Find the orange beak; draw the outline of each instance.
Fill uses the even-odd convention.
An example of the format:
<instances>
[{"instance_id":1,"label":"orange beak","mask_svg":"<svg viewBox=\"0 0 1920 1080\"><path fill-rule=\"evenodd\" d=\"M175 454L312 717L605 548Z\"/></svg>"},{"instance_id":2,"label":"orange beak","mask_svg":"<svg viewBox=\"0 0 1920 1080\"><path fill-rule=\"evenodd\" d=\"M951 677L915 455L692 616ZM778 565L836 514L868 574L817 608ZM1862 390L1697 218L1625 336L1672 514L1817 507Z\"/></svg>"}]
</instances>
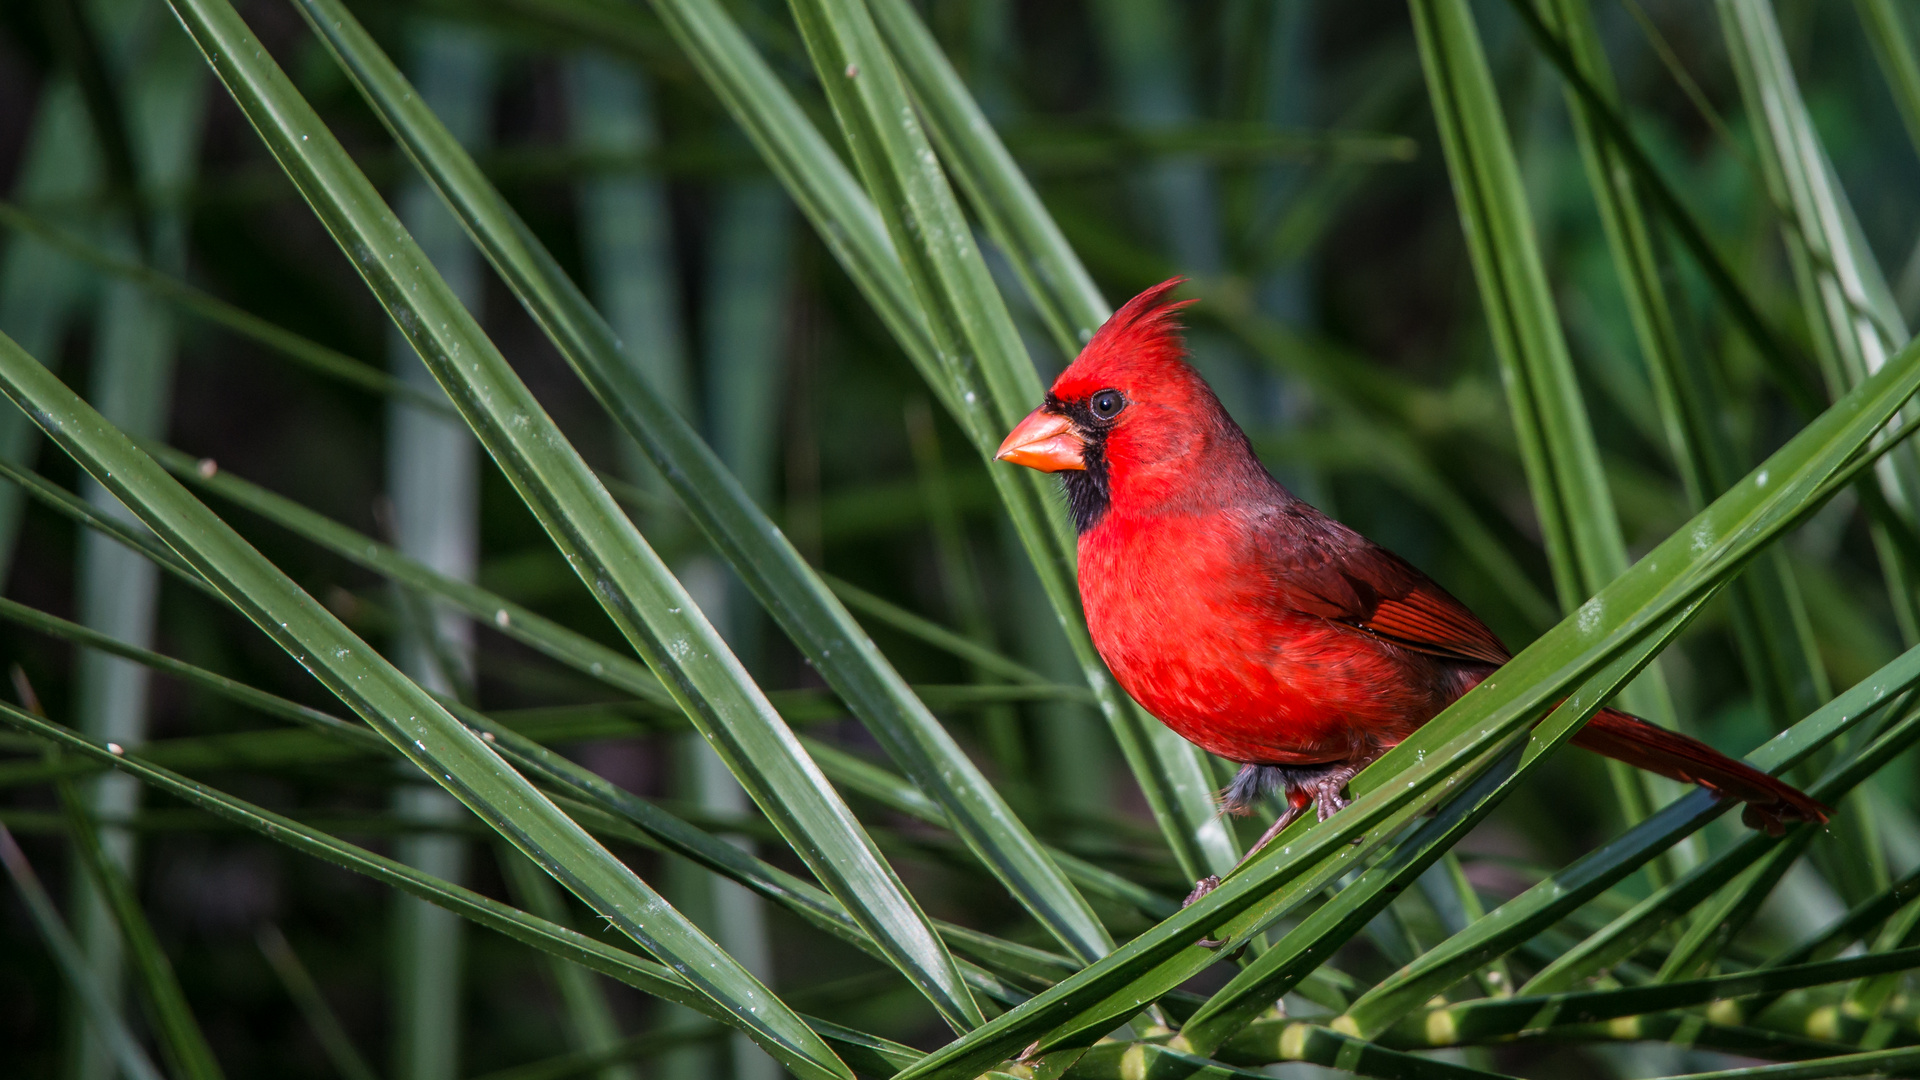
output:
<instances>
[{"instance_id":1,"label":"orange beak","mask_svg":"<svg viewBox=\"0 0 1920 1080\"><path fill-rule=\"evenodd\" d=\"M1045 411L1044 407L1035 410L1016 426L999 447L996 459L1050 473L1071 470L1082 470L1086 468L1083 456L1084 442L1073 430L1069 418Z\"/></svg>"}]
</instances>

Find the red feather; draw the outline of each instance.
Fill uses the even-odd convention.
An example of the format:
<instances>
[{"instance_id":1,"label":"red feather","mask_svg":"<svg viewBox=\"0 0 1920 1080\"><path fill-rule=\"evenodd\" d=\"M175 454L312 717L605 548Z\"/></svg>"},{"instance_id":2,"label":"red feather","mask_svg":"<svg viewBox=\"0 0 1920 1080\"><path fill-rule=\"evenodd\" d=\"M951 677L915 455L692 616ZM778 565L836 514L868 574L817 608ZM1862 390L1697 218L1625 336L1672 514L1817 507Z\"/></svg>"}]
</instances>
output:
<instances>
[{"instance_id":1,"label":"red feather","mask_svg":"<svg viewBox=\"0 0 1920 1080\"><path fill-rule=\"evenodd\" d=\"M1095 644L1123 687L1165 724L1204 749L1238 762L1293 768L1324 766L1342 777L1396 744L1511 658L1510 652L1471 611L1413 566L1291 495L1261 467L1244 434L1185 360L1172 292L1179 278L1139 295L1115 314L1054 384L1043 410L1070 417L1086 446L1086 469L1061 473L1076 495L1082 597ZM1791 820L1826 821L1828 810L1804 794L1695 740L1608 708L1573 737L1577 746L1746 802L1748 823L1775 833ZM1089 404L1096 396L1119 412L1103 418ZM1304 806L1303 788L1289 789L1290 802Z\"/></svg>"}]
</instances>

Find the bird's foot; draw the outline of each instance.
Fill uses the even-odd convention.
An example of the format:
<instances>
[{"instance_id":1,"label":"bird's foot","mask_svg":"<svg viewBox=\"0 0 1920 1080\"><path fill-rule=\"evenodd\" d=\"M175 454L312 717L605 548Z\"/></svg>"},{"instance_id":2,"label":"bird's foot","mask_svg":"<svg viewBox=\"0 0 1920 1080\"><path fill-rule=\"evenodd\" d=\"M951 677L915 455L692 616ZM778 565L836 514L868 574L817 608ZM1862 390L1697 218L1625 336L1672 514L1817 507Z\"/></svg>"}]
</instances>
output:
<instances>
[{"instance_id":1,"label":"bird's foot","mask_svg":"<svg viewBox=\"0 0 1920 1080\"><path fill-rule=\"evenodd\" d=\"M1219 886L1221 882L1219 875L1209 875L1196 882L1194 887L1182 904L1183 909L1206 896ZM1195 942L1203 948L1217 949L1226 944L1228 940L1203 937Z\"/></svg>"},{"instance_id":2,"label":"bird's foot","mask_svg":"<svg viewBox=\"0 0 1920 1080\"><path fill-rule=\"evenodd\" d=\"M1182 908L1189 906L1207 895L1220 885L1222 879L1217 875L1209 875L1196 882L1193 888L1182 904Z\"/></svg>"}]
</instances>

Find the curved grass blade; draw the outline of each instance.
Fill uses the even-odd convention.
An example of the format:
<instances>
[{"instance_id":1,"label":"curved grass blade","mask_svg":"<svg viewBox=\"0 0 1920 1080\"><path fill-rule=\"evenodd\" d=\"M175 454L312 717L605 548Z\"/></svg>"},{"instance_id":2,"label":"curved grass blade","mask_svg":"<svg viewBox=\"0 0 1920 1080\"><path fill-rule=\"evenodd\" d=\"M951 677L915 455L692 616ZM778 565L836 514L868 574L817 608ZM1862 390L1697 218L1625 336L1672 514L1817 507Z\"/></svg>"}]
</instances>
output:
<instances>
[{"instance_id":1,"label":"curved grass blade","mask_svg":"<svg viewBox=\"0 0 1920 1080\"><path fill-rule=\"evenodd\" d=\"M336 0L301 0L301 5L377 109L589 387L646 452L721 553L838 694L917 783L946 808L956 832L1043 926L1082 960L1103 955L1113 944L1089 908L963 751L920 701L784 536L674 408L623 360L614 333L394 69Z\"/></svg>"},{"instance_id":2,"label":"curved grass blade","mask_svg":"<svg viewBox=\"0 0 1920 1080\"><path fill-rule=\"evenodd\" d=\"M1920 1048L1897 1049L1833 1056L1814 1061L1749 1067L1688 1074L1670 1080L1825 1080L1838 1077L1893 1076L1906 1075L1920 1060Z\"/></svg>"},{"instance_id":3,"label":"curved grass blade","mask_svg":"<svg viewBox=\"0 0 1920 1080\"><path fill-rule=\"evenodd\" d=\"M111 911L141 987L142 993L170 1070L186 1080L220 1080L224 1075L187 1001L171 963L160 944L121 866L111 858L102 843L99 827L71 783L62 780L57 788L78 862Z\"/></svg>"},{"instance_id":4,"label":"curved grass blade","mask_svg":"<svg viewBox=\"0 0 1920 1080\"><path fill-rule=\"evenodd\" d=\"M1913 347L1797 435L1756 471L1600 592L1573 617L1543 635L1504 667L1353 780L1354 804L1292 840L1278 841L1209 895L1052 990L942 1048L898 1078L962 1077L1044 1036L1065 1012L1090 1008L1148 974L1177 983L1212 962L1212 954L1192 944L1204 933L1226 939L1228 949L1265 925L1263 904L1279 881L1296 882L1308 867L1349 857L1352 838L1393 828L1442 794L1437 789L1457 772L1530 724L1533 719L1678 612L1722 584L1753 556L1872 464L1884 444L1862 453L1920 385L1920 347ZM1415 975L1433 976L1436 987L1448 985L1505 949L1467 955L1482 928L1504 925L1497 911L1434 955ZM1762 766L1785 767L1812 751L1806 741L1847 718L1824 715L1775 739ZM1431 997L1432 990L1397 999L1369 1030L1379 1030ZM1680 819L1711 816L1711 797L1699 792L1669 809ZM1668 822L1657 815L1628 835L1632 839L1655 833ZM1434 969L1459 961L1458 975ZM1395 977L1393 991L1404 990L1407 978Z\"/></svg>"},{"instance_id":5,"label":"curved grass blade","mask_svg":"<svg viewBox=\"0 0 1920 1080\"><path fill-rule=\"evenodd\" d=\"M561 926L345 842L293 820L141 760L136 754L116 753L106 745L0 702L0 723L136 777L151 786L221 818L280 843L454 911L481 926L616 979L643 992L692 1009L734 1027L743 1027L743 1019L724 1010L707 994L695 988L680 972ZM851 1072L836 1072L844 1080L851 1080ZM826 1075L825 1070L813 1069L811 1075Z\"/></svg>"},{"instance_id":6,"label":"curved grass blade","mask_svg":"<svg viewBox=\"0 0 1920 1080\"><path fill-rule=\"evenodd\" d=\"M918 14L905 0L869 0L869 8L913 94L944 163L953 172L993 238L1008 257L1065 356L1074 356L1110 313L1110 309L1077 256Z\"/></svg>"},{"instance_id":7,"label":"curved grass blade","mask_svg":"<svg viewBox=\"0 0 1920 1080\"><path fill-rule=\"evenodd\" d=\"M962 635L838 578L822 573L821 580L850 608L970 663L982 672L1022 684L1049 686L1052 682L1040 673Z\"/></svg>"},{"instance_id":8,"label":"curved grass blade","mask_svg":"<svg viewBox=\"0 0 1920 1080\"><path fill-rule=\"evenodd\" d=\"M208 469L188 455L167 447L150 444L142 448L181 481L234 503L401 586L446 601L499 632L601 682L658 705L673 706L673 701L654 674L643 664L478 585L442 574L359 532L219 468Z\"/></svg>"},{"instance_id":9,"label":"curved grass blade","mask_svg":"<svg viewBox=\"0 0 1920 1080\"><path fill-rule=\"evenodd\" d=\"M384 396L405 398L412 406L447 415L456 415L443 399L427 396L384 371L306 338L207 293L178 278L120 258L18 206L0 200L0 225L35 239L112 278L132 284L190 314L256 342L320 375Z\"/></svg>"},{"instance_id":10,"label":"curved grass blade","mask_svg":"<svg viewBox=\"0 0 1920 1080\"><path fill-rule=\"evenodd\" d=\"M991 388L970 363L950 364L957 353L936 341L890 234L892 229L777 77L721 6L708 0L656 0L653 7L908 354L915 366L989 466L1003 432L1040 395L1037 380L1017 349L1003 380L1029 386L1010 403L995 404ZM1198 752L1147 716L1119 691L1096 654L1080 620L1065 522L1043 477L995 466L988 473L1036 570L1081 669L1184 873L1197 877L1208 868L1229 868L1238 856L1232 838L1215 816L1210 781ZM957 213L923 138L926 165L956 219ZM890 62L876 46L875 51L891 80L896 102L907 105ZM822 82L832 91L839 91L845 63L830 66ZM1005 357L975 357L977 362L1001 362Z\"/></svg>"},{"instance_id":11,"label":"curved grass blade","mask_svg":"<svg viewBox=\"0 0 1920 1080\"><path fill-rule=\"evenodd\" d=\"M1612 842L1545 879L1373 988L1348 1011L1359 1031L1380 1032L1493 957L1501 955L1548 928L1723 811L1725 807L1703 792L1696 792L1668 806ZM1920 651L1910 651L1748 756L1748 762L1766 772L1782 772L1875 713L1906 689L1920 683ZM1521 991L1538 993L1561 986L1537 976Z\"/></svg>"},{"instance_id":12,"label":"curved grass blade","mask_svg":"<svg viewBox=\"0 0 1920 1080\"><path fill-rule=\"evenodd\" d=\"M1550 963L1521 989L1536 993L1558 992L1578 984L1581 979L1622 960L1666 926L1687 913L1749 867L1778 850L1793 850L1807 841L1797 836L1781 843L1763 835L1748 835L1674 882L1654 893L1608 925ZM1887 759L1912 745L1920 735L1920 711L1906 717L1807 790L1813 797L1830 802L1872 775Z\"/></svg>"},{"instance_id":13,"label":"curved grass blade","mask_svg":"<svg viewBox=\"0 0 1920 1080\"><path fill-rule=\"evenodd\" d=\"M95 978L80 949L59 914L58 909L5 825L0 824L0 863L14 883L63 974L89 1014L95 1031L106 1040L113 1059L131 1080L165 1080L127 1026L123 1017Z\"/></svg>"},{"instance_id":14,"label":"curved grass blade","mask_svg":"<svg viewBox=\"0 0 1920 1080\"><path fill-rule=\"evenodd\" d=\"M1550 28L1530 0L1509 0L1509 5L1533 37L1537 45L1587 106L1588 116L1600 126L1608 140L1645 186L1644 192L1699 267L1744 336L1764 360L1777 385L1805 416L1817 414L1822 397L1803 369L1802 360L1785 335L1769 323L1690 210L1663 177L1606 94L1588 79L1566 43Z\"/></svg>"},{"instance_id":15,"label":"curved grass blade","mask_svg":"<svg viewBox=\"0 0 1920 1080\"><path fill-rule=\"evenodd\" d=\"M1563 611L1570 611L1626 569L1628 560L1620 524L1540 254L1517 162L1471 10L1463 0L1412 0L1410 8L1458 207L1508 396L1512 418ZM1652 775L1610 760L1607 767L1628 824L1645 818L1650 801L1661 792ZM1626 706L1670 728L1674 710L1657 667L1622 696Z\"/></svg>"},{"instance_id":16,"label":"curved grass blade","mask_svg":"<svg viewBox=\"0 0 1920 1080\"><path fill-rule=\"evenodd\" d=\"M624 932L681 969L689 981L734 1016L773 1054L808 1076L844 1077L844 1067L795 1016L632 873L425 693L377 655L32 358L0 335L0 387L97 480L294 658L412 760Z\"/></svg>"},{"instance_id":17,"label":"curved grass blade","mask_svg":"<svg viewBox=\"0 0 1920 1080\"><path fill-rule=\"evenodd\" d=\"M278 927L270 923L261 928L256 937L259 947L299 1010L336 1071L345 1080L378 1080L377 1076L352 1041L306 967Z\"/></svg>"},{"instance_id":18,"label":"curved grass blade","mask_svg":"<svg viewBox=\"0 0 1920 1080\"><path fill-rule=\"evenodd\" d=\"M1920 948L1908 948L1857 957L1631 988L1525 996L1456 1005L1411 1017L1408 1022L1437 1044L1485 1042L1497 1036L1562 1024L1587 1023L1705 1004L1824 985L1872 975L1906 971L1920 966Z\"/></svg>"},{"instance_id":19,"label":"curved grass blade","mask_svg":"<svg viewBox=\"0 0 1920 1080\"><path fill-rule=\"evenodd\" d=\"M1577 138L1640 351L1652 376L1671 451L1695 509L1737 480L1737 455L1718 402L1721 394L1699 348L1685 346L1662 272L1664 259L1642 209L1639 188L1643 182L1624 160L1619 148L1602 136L1602 125L1585 99L1570 87L1566 94ZM1796 584L1783 552L1764 556L1734 585L1734 632L1749 679L1778 728L1822 705L1831 695L1824 666L1817 653ZM1544 9L1588 83L1612 101L1618 93L1588 0L1556 0Z\"/></svg>"},{"instance_id":20,"label":"curved grass blade","mask_svg":"<svg viewBox=\"0 0 1920 1080\"><path fill-rule=\"evenodd\" d=\"M1234 1042L1232 1059L1255 1063L1299 1061L1383 1080L1486 1080L1504 1075L1394 1050L1320 1025L1298 1022L1259 1025L1262 1029Z\"/></svg>"},{"instance_id":21,"label":"curved grass blade","mask_svg":"<svg viewBox=\"0 0 1920 1080\"><path fill-rule=\"evenodd\" d=\"M1878 64L1916 152L1920 152L1920 58L1916 58L1905 19L1890 0L1856 0L1855 6Z\"/></svg>"},{"instance_id":22,"label":"curved grass blade","mask_svg":"<svg viewBox=\"0 0 1920 1080\"><path fill-rule=\"evenodd\" d=\"M1909 332L1860 229L1805 106L1770 5L1719 0L1716 4L1730 56L1750 117L1769 196L1783 208L1782 236L1831 398L1884 365L1888 355L1908 342ZM1903 637L1920 641L1920 597L1915 593L1920 567L1889 532L1910 529L1920 508L1920 461L1906 448L1885 459L1876 478L1898 522L1874 524L1875 541ZM1847 873L1836 883L1845 891L1862 895L1886 884L1884 867L1867 849L1871 888Z\"/></svg>"}]
</instances>

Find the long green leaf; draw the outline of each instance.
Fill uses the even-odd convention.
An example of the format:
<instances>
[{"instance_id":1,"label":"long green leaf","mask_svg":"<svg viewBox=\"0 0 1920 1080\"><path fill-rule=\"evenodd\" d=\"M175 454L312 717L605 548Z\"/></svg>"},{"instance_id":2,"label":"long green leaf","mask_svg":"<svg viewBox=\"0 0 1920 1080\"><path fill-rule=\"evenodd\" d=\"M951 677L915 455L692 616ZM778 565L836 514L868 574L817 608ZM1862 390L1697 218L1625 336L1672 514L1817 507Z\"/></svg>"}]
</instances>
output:
<instances>
[{"instance_id":1,"label":"long green leaf","mask_svg":"<svg viewBox=\"0 0 1920 1080\"><path fill-rule=\"evenodd\" d=\"M54 904L6 826L0 824L0 863L21 895L36 926L53 953L57 964L89 1015L93 1030L107 1042L107 1050L122 1071L133 1080L164 1080L133 1034L118 1009L98 982Z\"/></svg>"},{"instance_id":2,"label":"long green leaf","mask_svg":"<svg viewBox=\"0 0 1920 1080\"><path fill-rule=\"evenodd\" d=\"M139 778L148 785L267 838L455 911L475 923L618 980L645 993L690 1008L738 1028L754 1022L727 1011L678 970L654 962L376 854L293 820L189 779L13 707L0 702L0 722L78 755ZM825 1070L815 1069L811 1075L825 1075ZM851 1080L851 1073L834 1074Z\"/></svg>"},{"instance_id":3,"label":"long green leaf","mask_svg":"<svg viewBox=\"0 0 1920 1080\"><path fill-rule=\"evenodd\" d=\"M654 8L856 283L984 460L1086 678L1184 872L1198 876L1204 868L1232 866L1235 856L1230 835L1214 815L1210 781L1196 750L1150 719L1119 691L1095 653L1079 616L1064 520L1040 476L990 465L1003 431L1040 395L1023 350L974 359L981 364L1017 358L1002 380L1027 386L1012 402L995 403L992 389L971 362L954 364L955 351L934 336L892 237L899 216L884 224L879 209L888 199L870 200L725 10L711 0L655 0ZM904 164L909 171L928 170L920 190L958 216L923 137L918 138L927 156ZM870 58L866 67L890 79L891 97L905 109L906 99L888 59L877 69ZM858 58L831 65L823 84L839 93L848 62L858 74ZM870 32L862 42L882 59L885 55ZM1011 327L996 326L996 341L1006 346ZM963 222L953 244L971 246ZM978 278L977 255L965 273ZM990 304L1005 316L996 293ZM892 132L890 119L880 134Z\"/></svg>"},{"instance_id":4,"label":"long green leaf","mask_svg":"<svg viewBox=\"0 0 1920 1080\"><path fill-rule=\"evenodd\" d=\"M0 336L0 389L200 574L403 753L627 934L678 968L792 1067L813 1076L844 1076L844 1068L803 1024L628 869L548 801L428 695L378 656L47 371L8 339Z\"/></svg>"},{"instance_id":5,"label":"long green leaf","mask_svg":"<svg viewBox=\"0 0 1920 1080\"><path fill-rule=\"evenodd\" d=\"M182 1077L194 1080L219 1080L224 1075L188 1002L173 968L121 867L111 859L102 843L99 826L70 784L62 782L58 789L78 861L113 914L121 942L125 944L169 1066Z\"/></svg>"},{"instance_id":6,"label":"long green leaf","mask_svg":"<svg viewBox=\"0 0 1920 1080\"><path fill-rule=\"evenodd\" d=\"M1690 834L1723 809L1708 795L1698 792L1666 807L1618 839L1550 876L1375 987L1349 1010L1362 1032L1382 1030L1485 962L1552 926L1683 836ZM1755 767L1778 772L1798 762L1876 712L1905 689L1920 682L1920 652L1911 651L1748 756ZM1542 992L1567 986L1543 978L1545 971L1522 990Z\"/></svg>"},{"instance_id":7,"label":"long green leaf","mask_svg":"<svg viewBox=\"0 0 1920 1080\"><path fill-rule=\"evenodd\" d=\"M211 295L181 279L115 256L24 208L0 200L0 224L68 255L110 278L131 283L190 314L263 345L280 355L325 377L377 394L405 398L416 407L457 416L442 397L429 397L375 367L320 344Z\"/></svg>"},{"instance_id":8,"label":"long green leaf","mask_svg":"<svg viewBox=\"0 0 1920 1080\"><path fill-rule=\"evenodd\" d=\"M1625 161L1618 146L1605 138L1603 125L1586 99L1569 86L1568 105L1637 342L1653 379L1671 450L1691 501L1697 509L1737 479L1737 456L1717 400L1715 381L1698 348L1685 345L1663 275L1664 260L1642 209L1639 187L1643 182ZM1831 696L1824 667L1814 647L1803 605L1783 552L1764 555L1734 587L1734 630L1748 677L1778 727L1814 709ZM1585 0L1557 0L1544 11L1556 24L1582 74L1599 93L1615 97L1614 82L1591 7Z\"/></svg>"},{"instance_id":9,"label":"long green leaf","mask_svg":"<svg viewBox=\"0 0 1920 1080\"><path fill-rule=\"evenodd\" d=\"M1416 1016L1408 1020L1437 1044L1487 1041L1490 1037L1562 1024L1578 1024L1668 1010L1761 994L1771 994L1840 982L1869 975L1906 971L1920 965L1920 949L1909 948L1833 961L1771 968L1758 971L1621 989L1524 996L1492 1001L1466 1003Z\"/></svg>"},{"instance_id":10,"label":"long green leaf","mask_svg":"<svg viewBox=\"0 0 1920 1080\"><path fill-rule=\"evenodd\" d=\"M1801 358L1783 335L1766 319L1696 218L1666 180L1605 92L1588 78L1566 42L1553 31L1530 0L1509 0L1509 5L1574 92L1584 100L1590 118L1602 127L1604 134L1645 187L1645 193L1704 274L1740 330L1766 362L1773 379L1802 412L1810 415L1818 409L1820 397L1803 369Z\"/></svg>"},{"instance_id":11,"label":"long green leaf","mask_svg":"<svg viewBox=\"0 0 1920 1080\"><path fill-rule=\"evenodd\" d=\"M911 5L903 0L869 0L869 7L911 89L943 162L951 169L992 236L1006 254L1066 356L1075 354L1111 312L1096 285L946 56Z\"/></svg>"},{"instance_id":12,"label":"long green leaf","mask_svg":"<svg viewBox=\"0 0 1920 1080\"><path fill-rule=\"evenodd\" d=\"M335 0L302 0L302 6L389 125L467 224L490 258L597 396L644 449L710 539L832 686L921 787L945 806L957 832L1036 918L1075 954L1087 960L1109 951L1112 943L1087 906L981 774L780 532L673 407L624 361L613 332L435 118L421 106L398 73Z\"/></svg>"},{"instance_id":13,"label":"long green leaf","mask_svg":"<svg viewBox=\"0 0 1920 1080\"><path fill-rule=\"evenodd\" d=\"M1627 568L1625 542L1538 247L1517 162L1470 8L1464 0L1410 0L1411 12L1458 207L1510 403L1510 410L1563 611L1570 611ZM1656 788L1647 774L1611 760L1607 766L1629 824L1644 817ZM1656 668L1623 697L1628 706L1666 724L1672 723L1672 705Z\"/></svg>"},{"instance_id":14,"label":"long green leaf","mask_svg":"<svg viewBox=\"0 0 1920 1080\"><path fill-rule=\"evenodd\" d=\"M979 1013L925 916L719 636L431 267L339 145L224 0L181 0L176 8L245 112L367 281L601 605L802 858L951 1023L967 1027Z\"/></svg>"}]
</instances>

